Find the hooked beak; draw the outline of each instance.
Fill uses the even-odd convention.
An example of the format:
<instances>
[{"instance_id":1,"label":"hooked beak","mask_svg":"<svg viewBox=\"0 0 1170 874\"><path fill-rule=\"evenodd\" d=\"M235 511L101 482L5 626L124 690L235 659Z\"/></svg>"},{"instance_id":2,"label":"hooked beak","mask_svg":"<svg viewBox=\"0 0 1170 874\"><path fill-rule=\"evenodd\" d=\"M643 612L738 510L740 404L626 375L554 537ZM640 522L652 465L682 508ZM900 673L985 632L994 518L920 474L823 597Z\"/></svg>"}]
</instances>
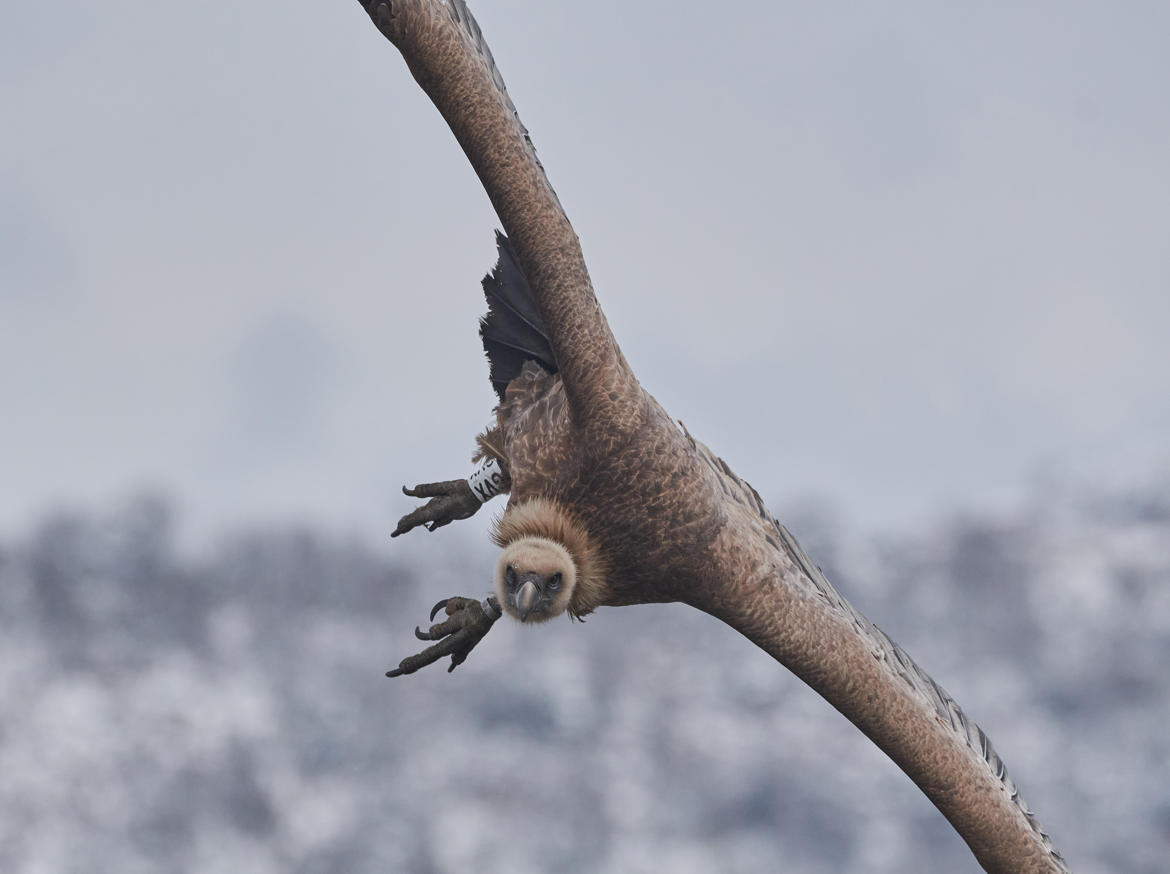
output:
<instances>
[{"instance_id":1,"label":"hooked beak","mask_svg":"<svg viewBox=\"0 0 1170 874\"><path fill-rule=\"evenodd\" d=\"M516 594L515 599L521 622L525 621L530 614L542 600L542 594L536 583L530 579L525 581Z\"/></svg>"}]
</instances>

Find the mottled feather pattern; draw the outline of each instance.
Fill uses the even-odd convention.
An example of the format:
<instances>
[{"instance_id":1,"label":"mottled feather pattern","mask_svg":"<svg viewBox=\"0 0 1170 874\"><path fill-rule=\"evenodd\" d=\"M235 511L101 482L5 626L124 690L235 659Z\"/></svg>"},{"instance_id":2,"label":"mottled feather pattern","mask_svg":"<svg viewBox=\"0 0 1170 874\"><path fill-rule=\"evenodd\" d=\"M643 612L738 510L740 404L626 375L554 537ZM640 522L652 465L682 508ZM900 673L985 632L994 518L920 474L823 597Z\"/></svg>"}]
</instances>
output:
<instances>
[{"instance_id":1,"label":"mottled feather pattern","mask_svg":"<svg viewBox=\"0 0 1170 874\"><path fill-rule=\"evenodd\" d=\"M477 463L487 458L493 458L497 460L507 468L508 464L508 458L503 434L499 426L486 429L476 437L476 449L472 456L472 462ZM509 477L509 491L511 486Z\"/></svg>"},{"instance_id":2,"label":"mottled feather pattern","mask_svg":"<svg viewBox=\"0 0 1170 874\"><path fill-rule=\"evenodd\" d=\"M570 510L586 532L600 532L599 552L618 573L611 576L606 593L595 605L619 605L680 600L722 617L750 637L751 601L764 589L805 585L826 610L840 617L872 661L877 660L934 714L937 722L989 776L1026 823L1048 864L1018 870L1069 870L1017 792L990 740L953 700L906 652L840 595L787 529L771 515L759 494L718 456L668 419L662 407L645 394L645 425L626 445L595 452L593 445L580 443L569 421L560 379L531 362L511 387L497 412L515 482L509 508L545 497ZM721 526L725 534L732 523L731 550L759 570L753 574L740 574L718 554L714 569L698 570ZM798 569L799 578L775 576L767 568L784 564ZM730 521L741 512L758 524L741 528Z\"/></svg>"},{"instance_id":3,"label":"mottled feather pattern","mask_svg":"<svg viewBox=\"0 0 1170 874\"><path fill-rule=\"evenodd\" d=\"M489 47L476 20L463 0L444 0L453 17L467 36L470 44L481 58L498 90L501 99L510 111L530 150L532 159L544 176L549 192L559 205L559 199L548 180L530 135L508 93L506 85Z\"/></svg>"},{"instance_id":4,"label":"mottled feather pattern","mask_svg":"<svg viewBox=\"0 0 1170 874\"><path fill-rule=\"evenodd\" d=\"M557 498L573 477L572 465L565 463L565 457L571 457L571 426L566 399L560 379L530 360L522 367L520 375L508 385L503 402L497 407L497 420L512 475L511 501L519 503L537 497Z\"/></svg>"},{"instance_id":5,"label":"mottled feather pattern","mask_svg":"<svg viewBox=\"0 0 1170 874\"><path fill-rule=\"evenodd\" d=\"M1068 871L1066 863L1056 850L1034 814L1020 795L1003 762L986 733L968 717L957 702L894 640L866 617L836 590L820 568L809 557L791 532L772 515L755 489L732 471L725 461L683 429L688 440L720 482L724 495L756 513L776 537L766 535L770 545L785 552L814 586L825 601L849 620L857 634L871 641L874 654L884 659L907 684L929 701L940 719L947 723L986 764L991 773L999 779L1061 871Z\"/></svg>"}]
</instances>

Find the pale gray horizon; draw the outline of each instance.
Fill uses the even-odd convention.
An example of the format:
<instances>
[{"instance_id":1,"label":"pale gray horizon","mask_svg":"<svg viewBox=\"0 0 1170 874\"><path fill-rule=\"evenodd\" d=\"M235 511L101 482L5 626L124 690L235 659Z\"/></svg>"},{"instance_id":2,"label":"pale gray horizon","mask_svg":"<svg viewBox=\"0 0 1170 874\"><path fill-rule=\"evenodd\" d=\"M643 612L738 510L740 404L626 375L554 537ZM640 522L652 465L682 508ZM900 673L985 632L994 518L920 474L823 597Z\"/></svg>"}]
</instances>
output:
<instances>
[{"instance_id":1,"label":"pale gray horizon","mask_svg":"<svg viewBox=\"0 0 1170 874\"><path fill-rule=\"evenodd\" d=\"M1049 480L1095 483L1139 481L1170 474L1170 172L1169 6L1060 3L874 7L751 2L722 7L604 2L557 5L483 0L471 4L585 251L596 289L624 351L647 388L777 508L812 497L868 530L916 525L946 507L996 508ZM410 506L399 485L466 474L475 433L488 422L493 402L476 330L483 303L477 282L494 261L495 213L444 123L356 3L229 4L215 1L195 7L161 4L21 4L9 10L0 40L5 137L0 138L0 385L0 537L20 531L57 506L100 506L147 487L170 491L193 530L214 533L245 522L290 519L382 538Z\"/></svg>"}]
</instances>

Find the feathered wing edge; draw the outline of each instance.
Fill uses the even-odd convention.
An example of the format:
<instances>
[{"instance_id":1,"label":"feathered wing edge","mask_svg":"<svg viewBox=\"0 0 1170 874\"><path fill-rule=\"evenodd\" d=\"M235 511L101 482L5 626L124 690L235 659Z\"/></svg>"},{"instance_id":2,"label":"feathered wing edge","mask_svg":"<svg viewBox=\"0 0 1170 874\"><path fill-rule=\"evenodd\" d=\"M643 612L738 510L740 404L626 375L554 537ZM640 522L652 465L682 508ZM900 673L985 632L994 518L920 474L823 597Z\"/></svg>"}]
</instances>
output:
<instances>
[{"instance_id":1,"label":"feathered wing edge","mask_svg":"<svg viewBox=\"0 0 1170 874\"><path fill-rule=\"evenodd\" d=\"M558 368L530 287L517 261L510 242L504 234L497 232L498 260L494 269L483 278L482 284L489 311L480 321L480 335L489 363L491 382L501 402L505 399L505 388L519 374L526 361L534 361L549 373L556 373Z\"/></svg>"},{"instance_id":2,"label":"feathered wing edge","mask_svg":"<svg viewBox=\"0 0 1170 874\"><path fill-rule=\"evenodd\" d=\"M939 684L893 639L858 610L835 589L818 566L810 559L792 534L774 518L770 519L790 556L827 599L850 618L859 632L878 641L880 652L902 679L930 702L940 720L947 724L986 765L990 773L997 778L1030 827L1038 842L1052 858L1056 871L1068 872L1067 863L1053 845L1047 833L1018 790L1007 770L1006 764L998 754L990 738L974 720L967 716L957 701Z\"/></svg>"},{"instance_id":3,"label":"feathered wing edge","mask_svg":"<svg viewBox=\"0 0 1170 874\"><path fill-rule=\"evenodd\" d=\"M989 835L985 830L977 838L967 827L982 816L970 810L959 811L963 826L941 797L950 793L965 779L962 775L934 773L926 781L914 775L887 733L880 738L859 714L856 702L847 703L848 695L838 696L839 689L828 688L786 660L769 645L775 635L765 632L763 640L747 635L801 677L863 731L911 777L949 819L988 871L1020 872L1037 870L1068 874L1069 868L1020 794L987 734L964 712L957 702L897 643L841 595L786 528L774 518L754 488L734 473L721 458L683 429L686 438L713 473L723 494L761 521L764 535L771 547L787 557L812 586L818 602L851 627L851 647L859 644L866 652L862 663L885 663L905 688L928 704L938 727L945 727L945 734L974 758L984 775L1000 787L1004 804L1022 818L1030 835L1027 851L1031 860L1039 860L1039 867L1010 867L1019 861L1014 858L1006 868L987 858L988 844L978 842ZM762 585L772 594L790 584L782 579L769 579ZM801 631L814 637L823 632L805 625ZM908 727L900 726L895 731L904 743ZM860 683L860 677L852 676L846 683ZM912 738L912 744L923 742L923 738ZM890 692L900 694L902 689L890 688ZM998 848L992 847L992 855L999 855Z\"/></svg>"},{"instance_id":4,"label":"feathered wing edge","mask_svg":"<svg viewBox=\"0 0 1170 874\"><path fill-rule=\"evenodd\" d=\"M380 31L400 50L411 72L450 127L480 179L515 250L515 257L532 289L576 424L598 423L610 430L634 427L642 414L641 389L620 350L595 296L577 238L518 115L478 24L463 0L359 0Z\"/></svg>"},{"instance_id":5,"label":"feathered wing edge","mask_svg":"<svg viewBox=\"0 0 1170 874\"><path fill-rule=\"evenodd\" d=\"M499 68L478 24L464 0L445 0L452 16L469 36L476 50L482 58L489 74L502 100L511 113L516 126L522 134L529 151L531 159L539 170L549 195L567 221L567 216L549 180L531 139L530 133L520 118L518 111L512 101Z\"/></svg>"}]
</instances>

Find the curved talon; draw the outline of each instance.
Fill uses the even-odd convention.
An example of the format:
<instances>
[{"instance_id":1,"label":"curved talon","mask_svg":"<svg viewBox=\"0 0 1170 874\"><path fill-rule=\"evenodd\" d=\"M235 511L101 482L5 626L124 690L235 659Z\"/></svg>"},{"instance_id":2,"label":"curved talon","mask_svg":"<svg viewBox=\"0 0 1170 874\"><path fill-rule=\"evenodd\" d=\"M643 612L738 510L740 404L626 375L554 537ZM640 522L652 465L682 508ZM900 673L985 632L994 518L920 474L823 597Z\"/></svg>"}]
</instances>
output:
<instances>
[{"instance_id":1,"label":"curved talon","mask_svg":"<svg viewBox=\"0 0 1170 874\"><path fill-rule=\"evenodd\" d=\"M441 610L447 610L447 618L425 631L416 626L415 635L419 640L436 642L421 652L403 659L397 668L386 672L386 676L395 677L413 673L445 656L452 657L448 672L466 660L467 656L500 617L500 609L493 596L483 603L472 598L452 597L439 602L431 611L432 621Z\"/></svg>"},{"instance_id":2,"label":"curved talon","mask_svg":"<svg viewBox=\"0 0 1170 874\"><path fill-rule=\"evenodd\" d=\"M422 483L412 487L403 486L402 491L408 497L426 499L425 503L401 518L391 536L396 537L417 527L433 531L456 520L468 518L477 512L481 504L466 480L461 479L432 483Z\"/></svg>"}]
</instances>

